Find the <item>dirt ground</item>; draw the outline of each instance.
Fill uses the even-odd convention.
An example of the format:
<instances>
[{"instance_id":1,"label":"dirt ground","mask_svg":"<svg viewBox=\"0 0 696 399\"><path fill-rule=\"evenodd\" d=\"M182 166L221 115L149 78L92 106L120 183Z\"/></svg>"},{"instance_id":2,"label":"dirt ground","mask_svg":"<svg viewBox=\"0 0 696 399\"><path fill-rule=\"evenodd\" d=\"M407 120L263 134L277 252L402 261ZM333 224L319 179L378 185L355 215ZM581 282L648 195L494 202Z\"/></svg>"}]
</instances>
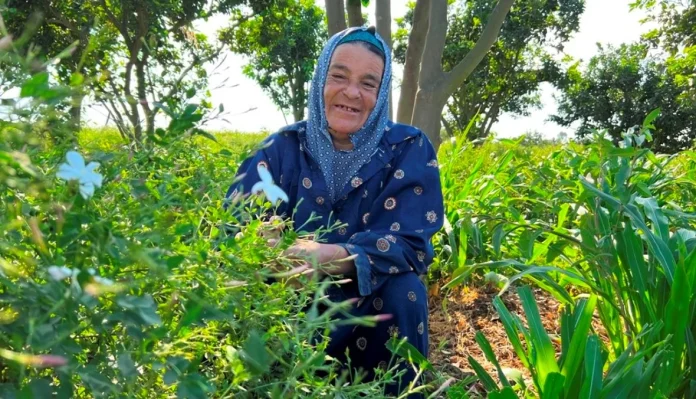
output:
<instances>
[{"instance_id":1,"label":"dirt ground","mask_svg":"<svg viewBox=\"0 0 696 399\"><path fill-rule=\"evenodd\" d=\"M473 372L468 360L469 355L479 362L497 381L495 368L492 363L488 362L475 340L476 331L482 331L490 343L502 368L513 368L521 371L528 386L532 385L531 376L519 361L509 340L492 302L498 292L498 288L480 287L459 287L447 293L430 290L430 352L429 357L435 368L458 380L462 379ZM553 297L541 290L535 288L534 293L544 327L549 334L560 334L560 313L559 304ZM522 305L514 288L502 296L503 301L510 312L526 321ZM470 392L484 393L483 387L473 385ZM558 350L558 340L554 340L554 344Z\"/></svg>"}]
</instances>

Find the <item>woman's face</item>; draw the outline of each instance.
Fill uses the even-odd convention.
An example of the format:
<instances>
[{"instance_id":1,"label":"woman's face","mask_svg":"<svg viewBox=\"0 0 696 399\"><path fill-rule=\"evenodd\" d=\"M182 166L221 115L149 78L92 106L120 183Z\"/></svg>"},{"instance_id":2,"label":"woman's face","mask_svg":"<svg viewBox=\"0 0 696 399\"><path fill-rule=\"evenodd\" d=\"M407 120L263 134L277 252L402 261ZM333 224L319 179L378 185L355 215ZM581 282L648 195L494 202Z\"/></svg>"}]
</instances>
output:
<instances>
[{"instance_id":1,"label":"woman's face","mask_svg":"<svg viewBox=\"0 0 696 399\"><path fill-rule=\"evenodd\" d=\"M339 46L335 49L329 66L327 79L324 88L325 113L332 136L337 140L344 142L349 139L349 135L358 131L365 123L369 115L375 106L377 99L384 67L384 63L381 57L359 44L353 43L347 43Z\"/></svg>"}]
</instances>

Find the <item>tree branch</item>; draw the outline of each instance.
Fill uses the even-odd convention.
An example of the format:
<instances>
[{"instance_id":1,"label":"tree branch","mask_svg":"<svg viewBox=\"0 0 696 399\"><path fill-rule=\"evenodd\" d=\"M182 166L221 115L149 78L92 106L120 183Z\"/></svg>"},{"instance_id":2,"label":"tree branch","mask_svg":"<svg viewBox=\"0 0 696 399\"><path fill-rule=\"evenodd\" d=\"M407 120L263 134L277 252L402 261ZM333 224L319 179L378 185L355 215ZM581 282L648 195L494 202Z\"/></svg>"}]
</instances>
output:
<instances>
[{"instance_id":1,"label":"tree branch","mask_svg":"<svg viewBox=\"0 0 696 399\"><path fill-rule=\"evenodd\" d=\"M496 41L504 21L515 0L500 0L490 15L487 23L480 37L472 49L450 72L446 74L446 78L441 88L439 89L450 92L457 88L466 80L480 62L491 47Z\"/></svg>"}]
</instances>

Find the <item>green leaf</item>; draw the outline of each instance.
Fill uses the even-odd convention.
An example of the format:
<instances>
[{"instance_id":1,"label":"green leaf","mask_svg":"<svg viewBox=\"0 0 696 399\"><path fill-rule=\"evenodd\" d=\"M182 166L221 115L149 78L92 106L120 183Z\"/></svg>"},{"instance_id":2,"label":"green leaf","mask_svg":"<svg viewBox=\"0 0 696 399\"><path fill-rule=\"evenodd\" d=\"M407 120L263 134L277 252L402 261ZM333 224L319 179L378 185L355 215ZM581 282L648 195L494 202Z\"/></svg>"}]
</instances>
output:
<instances>
[{"instance_id":1,"label":"green leaf","mask_svg":"<svg viewBox=\"0 0 696 399\"><path fill-rule=\"evenodd\" d=\"M663 383L662 392L670 392L669 387L677 385L682 378L682 370L681 366L686 342L686 331L692 327L690 315L694 299L693 287L689 286L685 264L681 263L676 266L676 273L674 282L671 288L669 301L667 303L665 315L665 336L671 336L671 348L674 353L674 359L667 364L662 366L662 374L671 376L671 378L666 377ZM694 356L693 352L690 356Z\"/></svg>"},{"instance_id":2,"label":"green leaf","mask_svg":"<svg viewBox=\"0 0 696 399\"><path fill-rule=\"evenodd\" d=\"M270 356L265 346L265 342L257 332L252 331L247 340L242 351L240 353L245 363L251 372L256 375L262 374L268 372L270 365Z\"/></svg>"},{"instance_id":3,"label":"green leaf","mask_svg":"<svg viewBox=\"0 0 696 399\"><path fill-rule=\"evenodd\" d=\"M661 113L661 109L657 108L650 112L650 113L644 120L643 124L643 128L648 128L655 129L653 122L659 117Z\"/></svg>"},{"instance_id":4,"label":"green leaf","mask_svg":"<svg viewBox=\"0 0 696 399\"><path fill-rule=\"evenodd\" d=\"M486 338L484 334L480 330L475 333L475 338L479 346L482 350L487 360L495 366L498 373L498 377L501 382L504 386L510 386L510 384L502 370L502 369L495 355L489 342Z\"/></svg>"},{"instance_id":5,"label":"green leaf","mask_svg":"<svg viewBox=\"0 0 696 399\"><path fill-rule=\"evenodd\" d=\"M477 361L472 357L468 355L468 360L471 366L486 390L488 392L498 391L498 387L493 379Z\"/></svg>"},{"instance_id":6,"label":"green leaf","mask_svg":"<svg viewBox=\"0 0 696 399\"><path fill-rule=\"evenodd\" d=\"M590 399L599 398L602 387L602 368L603 364L600 352L599 341L595 335L591 335L588 339L586 346L585 363L585 380L580 395L580 399Z\"/></svg>"},{"instance_id":7,"label":"green leaf","mask_svg":"<svg viewBox=\"0 0 696 399\"><path fill-rule=\"evenodd\" d=\"M592 319L596 305L597 297L593 295L588 299L580 300L576 306L574 313L574 317L569 319L576 323L570 326L562 326L562 328L568 328L572 337L568 347L568 352L563 354L563 361L561 373L567 381L572 381L576 378L576 374L580 368L585 354L585 347L587 340L587 336L590 330ZM566 396L570 395L569 389L571 384L567 384L565 391Z\"/></svg>"},{"instance_id":8,"label":"green leaf","mask_svg":"<svg viewBox=\"0 0 696 399\"><path fill-rule=\"evenodd\" d=\"M32 380L20 393L20 398L31 398L35 399L46 398L51 398L53 394L51 386L51 381L46 378Z\"/></svg>"},{"instance_id":9,"label":"green leaf","mask_svg":"<svg viewBox=\"0 0 696 399\"><path fill-rule=\"evenodd\" d=\"M404 339L399 340L398 338L393 337L386 343L386 347L393 353L399 355L410 363L419 366L421 369L433 371L432 364L419 352L420 351Z\"/></svg>"},{"instance_id":10,"label":"green leaf","mask_svg":"<svg viewBox=\"0 0 696 399\"><path fill-rule=\"evenodd\" d=\"M118 389L110 380L100 373L96 366L92 365L88 365L78 371L78 374L82 380L82 381L90 390L95 396L99 396L117 393Z\"/></svg>"},{"instance_id":11,"label":"green leaf","mask_svg":"<svg viewBox=\"0 0 696 399\"><path fill-rule=\"evenodd\" d=\"M117 304L122 307L129 310L139 317L142 323L149 326L152 326L161 324L161 320L157 312L157 307L153 299L150 295L145 295L140 297L134 296L123 296L117 299Z\"/></svg>"},{"instance_id":12,"label":"green leaf","mask_svg":"<svg viewBox=\"0 0 696 399\"><path fill-rule=\"evenodd\" d=\"M530 368L530 362L520 340L514 319L512 315L506 307L500 297L496 296L493 300L493 304L496 309L497 310L504 327L509 340L519 359L526 368Z\"/></svg>"},{"instance_id":13,"label":"green leaf","mask_svg":"<svg viewBox=\"0 0 696 399\"><path fill-rule=\"evenodd\" d=\"M370 0L361 0L362 6L364 7L368 7L370 3Z\"/></svg>"},{"instance_id":14,"label":"green leaf","mask_svg":"<svg viewBox=\"0 0 696 399\"><path fill-rule=\"evenodd\" d=\"M209 397L210 393L214 392L214 388L198 373L190 374L180 381L177 387L177 399L196 399Z\"/></svg>"},{"instance_id":15,"label":"green leaf","mask_svg":"<svg viewBox=\"0 0 696 399\"><path fill-rule=\"evenodd\" d=\"M180 321L177 330L190 325L195 322L199 321L200 317L203 307L199 302L193 300L189 300L186 306L186 312Z\"/></svg>"},{"instance_id":16,"label":"green leaf","mask_svg":"<svg viewBox=\"0 0 696 399\"><path fill-rule=\"evenodd\" d=\"M539 383L540 387L545 387L546 380L551 373L559 373L559 369L555 357L555 352L550 338L544 329L536 302L530 288L526 286L518 288L518 292L524 309L528 324L533 347L536 355L534 361L538 373Z\"/></svg>"},{"instance_id":17,"label":"green leaf","mask_svg":"<svg viewBox=\"0 0 696 399\"><path fill-rule=\"evenodd\" d=\"M500 391L490 392L488 398L493 399L518 399L518 397L515 393L513 389L510 387L505 387Z\"/></svg>"},{"instance_id":18,"label":"green leaf","mask_svg":"<svg viewBox=\"0 0 696 399\"><path fill-rule=\"evenodd\" d=\"M542 399L559 399L563 393L564 387L565 377L559 373L552 372L548 375L544 385Z\"/></svg>"},{"instance_id":19,"label":"green leaf","mask_svg":"<svg viewBox=\"0 0 696 399\"><path fill-rule=\"evenodd\" d=\"M27 81L23 84L20 93L20 97L24 98L29 97L42 97L43 93L50 90L48 85L49 77L48 72L41 72L34 75Z\"/></svg>"},{"instance_id":20,"label":"green leaf","mask_svg":"<svg viewBox=\"0 0 696 399\"><path fill-rule=\"evenodd\" d=\"M128 353L124 353L118 356L117 363L118 367L122 375L128 380L133 380L138 374L135 364Z\"/></svg>"}]
</instances>

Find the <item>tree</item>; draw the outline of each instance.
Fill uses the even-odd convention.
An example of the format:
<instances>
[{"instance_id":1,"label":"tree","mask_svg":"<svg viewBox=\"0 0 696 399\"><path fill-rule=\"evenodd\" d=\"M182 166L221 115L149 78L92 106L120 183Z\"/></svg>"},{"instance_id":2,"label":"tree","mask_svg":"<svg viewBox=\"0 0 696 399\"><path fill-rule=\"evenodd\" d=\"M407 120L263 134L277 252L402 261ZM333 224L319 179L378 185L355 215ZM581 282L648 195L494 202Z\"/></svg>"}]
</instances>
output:
<instances>
[{"instance_id":1,"label":"tree","mask_svg":"<svg viewBox=\"0 0 696 399\"><path fill-rule=\"evenodd\" d=\"M486 25L476 43L467 54L448 72L443 71L442 60L447 30L447 0L417 0L414 11L413 28L409 37L404 70L404 75L397 114L397 121L412 124L422 129L437 148L440 143L440 116L448 98L466 79L482 59L495 41L514 0L500 0L487 19ZM333 25L330 19L329 26Z\"/></svg>"},{"instance_id":2,"label":"tree","mask_svg":"<svg viewBox=\"0 0 696 399\"><path fill-rule=\"evenodd\" d=\"M52 59L69 49L71 54L52 67L59 82L64 85L73 85L75 89L69 109L73 129L78 130L81 125L81 111L85 92L79 88L86 76L95 76L99 70L99 60L109 59L108 52L115 48L117 32L104 26L97 26L98 15L92 3L79 4L71 1L28 0L10 0L4 8L0 8L0 12L9 34L18 38L25 33L34 46L33 50L30 46L18 46L23 53L38 50L44 59ZM15 71L7 70L4 77L9 83Z\"/></svg>"},{"instance_id":3,"label":"tree","mask_svg":"<svg viewBox=\"0 0 696 399\"><path fill-rule=\"evenodd\" d=\"M675 83L679 85L683 91L680 95L680 100L686 102L692 102L696 101L696 63L696 7L696 2L684 0L667 0L655 1L639 0L631 5L632 9L640 7L645 8L650 12L646 21L652 21L657 23L658 27L642 36L642 42L649 44L652 49L658 49L665 53L667 57L665 61L668 69L675 77Z\"/></svg>"},{"instance_id":4,"label":"tree","mask_svg":"<svg viewBox=\"0 0 696 399\"><path fill-rule=\"evenodd\" d=\"M155 131L155 118L164 109L171 113L184 109L183 105L204 89L207 83L204 65L218 56L219 50L209 44L206 37L192 30L193 21L207 18L217 13L229 13L243 5L249 11L247 18L281 0L193 0L98 0L87 2L72 0L41 1L11 0L6 10L17 18L12 21L19 27L25 25L29 16L49 10L38 31L43 33L38 38L46 55L62 51L66 41L78 40L78 49L82 46L86 50L73 56L62 68L66 68L65 76L88 76L84 83L98 101L105 105L123 135L136 142L142 141L145 134L152 136ZM89 68L83 73L70 67L75 65ZM86 51L90 51L89 56L85 58ZM202 105L208 106L202 99Z\"/></svg>"},{"instance_id":5,"label":"tree","mask_svg":"<svg viewBox=\"0 0 696 399\"><path fill-rule=\"evenodd\" d=\"M308 94L308 84L311 80L315 63L321 52L322 44L326 37L323 11L310 0L289 0L282 8L272 7L268 8L254 17L241 21L233 20L235 27L223 30L220 35L221 41L230 45L232 51L250 57L250 61L244 68L244 73L258 83L271 97L274 103L283 111L291 110L295 121L303 120Z\"/></svg>"},{"instance_id":6,"label":"tree","mask_svg":"<svg viewBox=\"0 0 696 399\"><path fill-rule=\"evenodd\" d=\"M553 1L549 0L519 0L513 13L509 15L494 45L462 85L456 89L446 104L446 113L441 120L448 132L456 129L462 132L472 119L476 118L475 126L469 131L469 139L485 137L502 112L525 115L530 108L539 106L538 89L541 82L550 81L558 74L558 67L545 47L561 48L564 41L578 29L580 16L584 8L584 0ZM457 64L474 46L484 27L481 22L487 18L495 4L489 0L461 0L450 7L448 29L442 61L444 71L450 72ZM398 21L399 27L395 56L397 61L405 63L407 33L414 15L412 11Z\"/></svg>"},{"instance_id":7,"label":"tree","mask_svg":"<svg viewBox=\"0 0 696 399\"><path fill-rule=\"evenodd\" d=\"M650 55L647 44L624 44L617 48L609 47L605 49L600 46L600 52L589 61L584 71L577 62L570 66L559 83L562 94L560 98L558 112L551 119L563 126L572 126L579 123L576 133L580 138L588 135L592 129L606 129L616 144L620 141L623 133L640 124L649 113L659 108L663 116L654 121L656 127L652 146L655 151L671 153L690 147L696 137L696 103L682 100L683 90L676 75L670 69L669 65L658 57Z\"/></svg>"}]
</instances>

